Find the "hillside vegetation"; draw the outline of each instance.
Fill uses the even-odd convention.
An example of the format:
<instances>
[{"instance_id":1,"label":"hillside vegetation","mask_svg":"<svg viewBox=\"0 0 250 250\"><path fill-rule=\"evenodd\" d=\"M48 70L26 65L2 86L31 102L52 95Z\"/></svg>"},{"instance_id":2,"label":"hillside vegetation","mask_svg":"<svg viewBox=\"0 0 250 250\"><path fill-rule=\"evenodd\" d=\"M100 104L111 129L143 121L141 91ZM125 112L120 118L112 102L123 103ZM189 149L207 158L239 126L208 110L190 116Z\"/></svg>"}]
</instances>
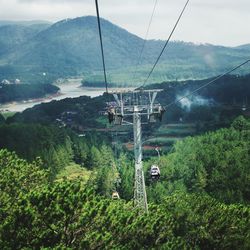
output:
<instances>
[{"instance_id":1,"label":"hillside vegetation","mask_svg":"<svg viewBox=\"0 0 250 250\"><path fill-rule=\"evenodd\" d=\"M79 76L83 76L85 82L98 82L103 81L102 67L99 41L96 17L89 16L63 20L51 25L47 24L33 25L9 25L0 27L0 78L19 78L26 83L34 83L34 81L52 81L60 77ZM163 56L150 81L154 83L166 80L187 79L200 79L217 75L245 60L250 47L246 45L233 48L206 44L199 45L178 41L170 42L166 52ZM138 68L138 72L134 73L140 51L144 42L140 37L136 36L106 20L101 20L105 56L109 82L125 85L130 84L134 85L142 83L150 70L164 44L164 41L158 40L148 40L146 44L143 56ZM238 73L247 73L246 69L242 68ZM44 72L47 74L47 78L42 77Z\"/></svg>"},{"instance_id":2,"label":"hillside vegetation","mask_svg":"<svg viewBox=\"0 0 250 250\"><path fill-rule=\"evenodd\" d=\"M27 84L12 84L10 85L0 85L0 102L1 104L9 102L18 101L22 101L32 99L45 97L47 95L51 95L55 94L59 92L59 88L56 86L49 84L33 84L35 85Z\"/></svg>"},{"instance_id":3,"label":"hillside vegetation","mask_svg":"<svg viewBox=\"0 0 250 250\"><path fill-rule=\"evenodd\" d=\"M92 168L95 166L96 156L101 148L105 143L106 139L104 135L102 139L97 137L93 132L91 136L87 134L84 138L80 137L75 133L73 131L60 128L51 125L47 126L36 124L28 124L17 123L8 125L4 124L0 126L0 149L7 149L11 151L15 151L20 157L24 158L30 162L34 161L38 157L43 161L43 168L48 170L49 175L51 179L54 179L58 173L72 162L79 164L83 167Z\"/></svg>"},{"instance_id":4,"label":"hillside vegetation","mask_svg":"<svg viewBox=\"0 0 250 250\"><path fill-rule=\"evenodd\" d=\"M106 109L106 102L113 100L108 94L94 98L84 96L41 104L6 119L0 116L0 249L161 249L219 249L250 249L250 131L249 108L247 101L249 97L249 76L225 76L211 88L205 89L198 94L188 99L191 103L189 108L184 105L174 106L166 110L162 126L158 124L144 126L143 135L147 136L150 143L154 142L153 133L158 134L158 139L161 143L172 140L169 135L180 135L180 129L184 139L179 138L170 148L168 153L161 152L161 157L144 159L145 180L149 206L149 214L145 214L133 207L134 171L133 155L119 144L130 141L133 133L127 129L121 138L116 141L110 127L106 128L107 119L101 116ZM154 87L165 89L159 95L159 101L165 106L179 97L205 83L210 79L198 81L164 82ZM161 170L160 181L152 181L148 171L152 164L158 164ZM204 106L194 101L198 98L213 101ZM115 200L111 199L113 191L118 191L121 199ZM172 121L179 121L178 126L171 124ZM242 110L243 103L246 109Z\"/></svg>"},{"instance_id":5,"label":"hillside vegetation","mask_svg":"<svg viewBox=\"0 0 250 250\"><path fill-rule=\"evenodd\" d=\"M249 183L250 171L249 163L250 161L250 122L241 117L235 120L230 128L225 129L221 129L215 132L211 132L201 136L195 137L189 137L176 143L173 148L171 153L161 158L159 163L162 171L162 182L150 185L150 190L152 201L159 202L164 199L165 194L170 194L178 190L188 192L206 193L225 203L241 203L249 205L250 189ZM153 162L152 159L149 164Z\"/></svg>"},{"instance_id":6,"label":"hillside vegetation","mask_svg":"<svg viewBox=\"0 0 250 250\"><path fill-rule=\"evenodd\" d=\"M111 178L115 172L112 166L114 162L108 149L102 148L99 152L95 150L94 165L97 170L95 175L87 182L80 179L72 181L66 179L62 182L49 182L47 172L41 169L41 161L36 161L30 164L5 150L0 150L0 185L1 189L0 230L0 245L2 249L42 248L57 249L171 249L250 249L249 167L249 121L239 117L232 125L231 129L225 129L202 136L187 139L176 144L174 152L162 158L160 164L163 173L159 182L151 184L147 187L150 201L149 214L142 214L133 207L131 201L119 200L115 201L110 199L110 183L114 182ZM127 165L127 171L121 167L122 188L126 193L126 184L132 190L132 180L128 178L133 170L129 168L128 159L123 155L120 159L121 166Z\"/></svg>"}]
</instances>

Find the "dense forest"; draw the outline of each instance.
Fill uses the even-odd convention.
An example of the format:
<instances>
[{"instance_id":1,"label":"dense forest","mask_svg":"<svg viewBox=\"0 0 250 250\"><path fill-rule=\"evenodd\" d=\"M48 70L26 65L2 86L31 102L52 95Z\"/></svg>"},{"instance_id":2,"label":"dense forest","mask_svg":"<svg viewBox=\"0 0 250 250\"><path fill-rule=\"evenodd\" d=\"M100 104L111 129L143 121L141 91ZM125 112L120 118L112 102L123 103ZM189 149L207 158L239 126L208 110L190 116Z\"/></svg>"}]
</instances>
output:
<instances>
[{"instance_id":1,"label":"dense forest","mask_svg":"<svg viewBox=\"0 0 250 250\"><path fill-rule=\"evenodd\" d=\"M249 76L226 76L211 88L205 89L193 98L189 97L190 105L175 105L167 110L162 122L164 126L177 121L182 125L191 122L195 129L192 135L176 141L167 153L161 152L161 156L144 158L144 169L149 207L149 214L144 214L133 207L134 169L133 154L121 143L130 140L131 133L127 133L116 142L112 135L112 131L104 114L108 105L113 100L109 94L94 98L84 96L41 104L6 119L0 114L0 249L7 249L179 249L250 249L250 167L250 122L247 108L244 112L241 107L246 104L249 97ZM153 87L165 89L159 95L159 101L164 105L173 102L177 98L209 81L164 82ZM152 181L149 175L149 170L152 164L157 164L161 170L160 181ZM145 125L143 134L149 137L159 129L159 124ZM111 196L113 191L118 191L121 199L112 200ZM210 100L204 103L196 102L196 98Z\"/></svg>"},{"instance_id":2,"label":"dense forest","mask_svg":"<svg viewBox=\"0 0 250 250\"><path fill-rule=\"evenodd\" d=\"M157 0L154 6L145 40L99 16L98 1L96 1L97 16L86 16L61 20L54 23L43 21L0 21L0 250L27 250L32 249L53 250L95 250L99 249L132 250L146 249L187 250L250 250L250 81L249 64L250 44L232 47L171 40L188 4L187 1L167 41L146 38L153 36L151 24L159 27L157 19ZM61 95L60 88L52 84L73 84L65 87L71 96L76 96L71 87L81 79L82 87L105 87L103 74L110 90L98 97L80 96L38 104L21 112L11 112L5 108L7 102L28 102L32 99L39 101L44 97ZM19 0L25 4L25 13L20 9L19 17L41 14L53 19L47 3L37 6L35 1ZM132 95L120 93L121 101L111 92L118 87L137 87L136 91L127 91ZM144 208L137 206L138 196L144 196ZM80 2L76 1L70 8L71 15ZM189 20L182 20L183 28L188 29ZM146 4L140 10L150 11L151 6ZM156 178L152 173L152 167L159 170ZM148 89L158 89L157 94L144 91ZM208 32L214 33L218 26ZM229 39L228 44L236 42ZM105 15L105 8L100 13ZM141 187L141 194L136 193ZM212 6L204 6L204 10Z\"/></svg>"},{"instance_id":3,"label":"dense forest","mask_svg":"<svg viewBox=\"0 0 250 250\"><path fill-rule=\"evenodd\" d=\"M159 194L170 194L178 190L186 192L190 192L207 193L222 202L230 204L233 203L240 203L249 205L250 201L249 199L250 195L249 177L250 171L249 167L250 157L249 151L250 149L250 123L241 116L236 119L232 124L230 128L218 130L214 132L210 132L200 136L194 137L188 137L182 141L178 141L174 146L171 153L165 156L161 157L160 162L163 177L161 182L151 186L152 197L154 202L159 202L165 197ZM152 159L149 163L153 163Z\"/></svg>"},{"instance_id":4,"label":"dense forest","mask_svg":"<svg viewBox=\"0 0 250 250\"><path fill-rule=\"evenodd\" d=\"M214 84L204 89L197 94L186 97L184 103L177 103L169 108L167 107L162 123L179 122L180 118L184 122L196 122L198 131L203 132L216 129L230 125L235 118L240 115L244 115L249 110L243 111L241 108L249 106L250 94L250 75L240 76L229 75L222 78ZM106 124L101 117L100 113L104 113L108 106L107 103L113 101L113 97L109 94L104 94L103 96L92 98L84 96L77 98L70 98L41 104L26 110L22 113L18 113L14 116L8 119L8 123L16 122L35 123L47 124L53 122L58 118L61 119L62 112L75 112L68 118L71 119L69 126L77 128L105 128ZM201 86L214 79L214 78L202 80L175 82L163 82L159 84L150 85L149 88L155 88L164 89L158 95L157 99L164 107L175 101L179 98L188 94L193 90ZM149 125L146 130L151 131Z\"/></svg>"},{"instance_id":5,"label":"dense forest","mask_svg":"<svg viewBox=\"0 0 250 250\"><path fill-rule=\"evenodd\" d=\"M0 115L0 124L5 123L5 119L3 115L1 113Z\"/></svg>"},{"instance_id":6,"label":"dense forest","mask_svg":"<svg viewBox=\"0 0 250 250\"><path fill-rule=\"evenodd\" d=\"M200 90L198 94L194 94L193 97L188 96L195 99L195 96L198 95L209 100L214 101L214 103L223 104L229 104L233 105L238 104L244 104L250 97L250 74L242 76L238 75L228 75L224 76L211 85L207 86ZM174 101L177 95L181 96L186 95L201 86L215 79L216 77L200 80L191 80L181 81L167 82L163 82L159 84L154 84L147 87L152 88L158 88L164 90L159 96L161 102L170 102ZM192 103L195 105L195 101Z\"/></svg>"},{"instance_id":7,"label":"dense forest","mask_svg":"<svg viewBox=\"0 0 250 250\"><path fill-rule=\"evenodd\" d=\"M167 249L249 249L250 245L249 171L250 129L250 121L240 116L233 123L229 129L223 129L200 136L186 139L176 144L172 153L161 158L160 165L163 173L159 182L153 183L148 183L149 214L142 214L134 208L131 199L133 168L128 157L122 153L116 163L112 151L105 145L98 148L92 148L91 176L88 181L84 183L81 179L58 181L51 181L41 159L37 159L29 163L6 150L0 150L0 171L1 201L0 218L1 222L0 231L0 245L2 249L46 248L51 249L98 249L102 248L117 249L154 249L158 248ZM110 200L110 195L118 176L122 179L117 185L123 191L121 200Z\"/></svg>"},{"instance_id":8,"label":"dense forest","mask_svg":"<svg viewBox=\"0 0 250 250\"><path fill-rule=\"evenodd\" d=\"M6 84L2 84L4 85L0 85L0 103L3 104L8 102L19 101L27 100L32 99L44 97L47 95L50 95L58 93L59 89L58 87L50 84L12 84L8 85Z\"/></svg>"},{"instance_id":9,"label":"dense forest","mask_svg":"<svg viewBox=\"0 0 250 250\"><path fill-rule=\"evenodd\" d=\"M54 124L55 126L71 128L78 132L82 132L83 128L92 128L105 127L102 121L102 118L106 121L105 117L99 118L102 116L98 112L105 110L106 105L105 102L106 98L104 97L91 98L87 96L82 96L78 98L69 98L63 99L58 101L54 100L48 103L44 103L37 105L32 108L28 109L21 113L17 113L13 116L8 118L6 122L7 124L16 123L37 123L41 124L46 125Z\"/></svg>"},{"instance_id":10,"label":"dense forest","mask_svg":"<svg viewBox=\"0 0 250 250\"><path fill-rule=\"evenodd\" d=\"M4 124L0 126L0 148L4 148L17 153L17 155L31 162L36 160L38 156L43 161L43 168L47 170L51 179L54 179L59 172L73 161L83 167L92 168L96 157L95 153L108 140L105 137L99 138L94 133L91 135L87 133L84 137L80 137L75 132L54 126L46 126L38 124L30 124L14 123L9 125Z\"/></svg>"},{"instance_id":11,"label":"dense forest","mask_svg":"<svg viewBox=\"0 0 250 250\"><path fill-rule=\"evenodd\" d=\"M212 78L203 80L192 80L177 82L165 82L158 84L150 85L149 88L158 88L164 90L158 94L158 100L161 104L166 105L166 112L163 118L163 123L175 122L180 120L188 122L193 122L195 121L202 131L213 130L222 127L229 126L237 116L246 114L249 111L242 109L249 107L250 93L250 75L241 76L237 75L227 75L220 79L215 83L204 88L197 93L190 95L194 90L206 84L216 78ZM183 100L179 102L176 101L183 97ZM167 105L174 102L176 102L169 107Z\"/></svg>"}]
</instances>

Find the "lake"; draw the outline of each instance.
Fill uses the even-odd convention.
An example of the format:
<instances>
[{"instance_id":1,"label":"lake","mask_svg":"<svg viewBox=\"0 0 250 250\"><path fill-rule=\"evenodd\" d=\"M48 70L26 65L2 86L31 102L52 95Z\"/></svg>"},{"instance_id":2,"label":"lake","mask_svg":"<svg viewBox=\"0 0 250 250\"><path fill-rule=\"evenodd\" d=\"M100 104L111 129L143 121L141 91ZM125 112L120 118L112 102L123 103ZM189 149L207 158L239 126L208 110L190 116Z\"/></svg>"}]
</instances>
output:
<instances>
[{"instance_id":1,"label":"lake","mask_svg":"<svg viewBox=\"0 0 250 250\"><path fill-rule=\"evenodd\" d=\"M53 100L60 100L66 98L74 98L85 95L86 96L94 97L102 95L105 91L105 88L99 88L81 87L81 80L79 79L73 79L66 82L68 83L57 85L61 90L59 95L51 96L43 98L38 99L19 102L15 102L9 103L2 105L0 105L0 110L4 111L4 112L8 111L9 112L21 112L28 108L30 108L36 105L41 103L45 103L49 102Z\"/></svg>"}]
</instances>

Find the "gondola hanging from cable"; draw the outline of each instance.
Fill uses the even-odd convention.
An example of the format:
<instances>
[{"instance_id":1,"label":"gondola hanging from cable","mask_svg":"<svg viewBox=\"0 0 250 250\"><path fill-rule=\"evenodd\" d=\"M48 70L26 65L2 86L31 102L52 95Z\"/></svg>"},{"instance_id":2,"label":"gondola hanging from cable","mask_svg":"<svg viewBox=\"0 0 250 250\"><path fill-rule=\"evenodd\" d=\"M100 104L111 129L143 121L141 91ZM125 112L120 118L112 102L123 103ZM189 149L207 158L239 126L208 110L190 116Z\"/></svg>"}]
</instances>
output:
<instances>
[{"instance_id":1,"label":"gondola hanging from cable","mask_svg":"<svg viewBox=\"0 0 250 250\"><path fill-rule=\"evenodd\" d=\"M158 165L160 162L160 154L158 146L157 148L156 146L155 151L157 151L158 155L158 164L155 164L151 165L150 172L149 170L150 174L151 180L159 180L160 178L160 169Z\"/></svg>"},{"instance_id":2,"label":"gondola hanging from cable","mask_svg":"<svg viewBox=\"0 0 250 250\"><path fill-rule=\"evenodd\" d=\"M113 200L117 200L120 199L119 193L116 191L115 190L112 194L112 198Z\"/></svg>"},{"instance_id":3,"label":"gondola hanging from cable","mask_svg":"<svg viewBox=\"0 0 250 250\"><path fill-rule=\"evenodd\" d=\"M160 176L160 170L158 165L152 165L150 169L150 176L152 180L159 180Z\"/></svg>"}]
</instances>

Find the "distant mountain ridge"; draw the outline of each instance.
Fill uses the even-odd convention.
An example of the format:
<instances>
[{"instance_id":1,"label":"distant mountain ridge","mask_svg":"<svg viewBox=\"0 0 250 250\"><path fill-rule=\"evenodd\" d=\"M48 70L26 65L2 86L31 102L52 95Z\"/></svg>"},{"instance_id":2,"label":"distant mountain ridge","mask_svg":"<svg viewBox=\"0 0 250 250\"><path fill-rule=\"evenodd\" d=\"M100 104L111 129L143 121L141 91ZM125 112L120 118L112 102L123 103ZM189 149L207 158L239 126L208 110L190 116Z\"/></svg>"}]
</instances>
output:
<instances>
[{"instance_id":1,"label":"distant mountain ridge","mask_svg":"<svg viewBox=\"0 0 250 250\"><path fill-rule=\"evenodd\" d=\"M36 34L49 27L50 26L49 24L41 23L37 23L35 24L25 25L11 24L13 25L8 24L6 25L0 26L0 56L5 54L5 55L14 50L20 45L24 44L34 37Z\"/></svg>"},{"instance_id":2,"label":"distant mountain ridge","mask_svg":"<svg viewBox=\"0 0 250 250\"><path fill-rule=\"evenodd\" d=\"M44 24L51 25L52 23L48 21L44 20L39 20L23 21L18 21L4 20L0 20L0 26L13 25L27 26L36 25Z\"/></svg>"},{"instance_id":3,"label":"distant mountain ridge","mask_svg":"<svg viewBox=\"0 0 250 250\"><path fill-rule=\"evenodd\" d=\"M53 24L13 25L4 26L0 27L0 80L4 77L15 75L25 79L32 74L41 76L44 71L52 79L80 75L84 76L90 81L94 81L102 79L102 66L100 48L96 17L92 16L85 16L72 19L66 19ZM247 58L246 52L250 45L244 45L232 48L231 47L217 46L207 44L197 45L192 43L180 42L170 42L158 65L154 74L152 75L151 82L178 79L193 79L210 77L221 73L231 67L236 65ZM101 19L105 58L109 80L120 83L131 82L138 82L146 76L164 44L164 41L158 40L147 40L141 63L139 64L138 72L134 74L135 67L137 64L140 51L144 42L143 39L117 26L106 20ZM237 73L247 73L245 68ZM5 73L7 68L10 73Z\"/></svg>"},{"instance_id":4,"label":"distant mountain ridge","mask_svg":"<svg viewBox=\"0 0 250 250\"><path fill-rule=\"evenodd\" d=\"M246 44L242 45L235 47L236 49L245 50L249 50L250 52L250 44Z\"/></svg>"}]
</instances>

